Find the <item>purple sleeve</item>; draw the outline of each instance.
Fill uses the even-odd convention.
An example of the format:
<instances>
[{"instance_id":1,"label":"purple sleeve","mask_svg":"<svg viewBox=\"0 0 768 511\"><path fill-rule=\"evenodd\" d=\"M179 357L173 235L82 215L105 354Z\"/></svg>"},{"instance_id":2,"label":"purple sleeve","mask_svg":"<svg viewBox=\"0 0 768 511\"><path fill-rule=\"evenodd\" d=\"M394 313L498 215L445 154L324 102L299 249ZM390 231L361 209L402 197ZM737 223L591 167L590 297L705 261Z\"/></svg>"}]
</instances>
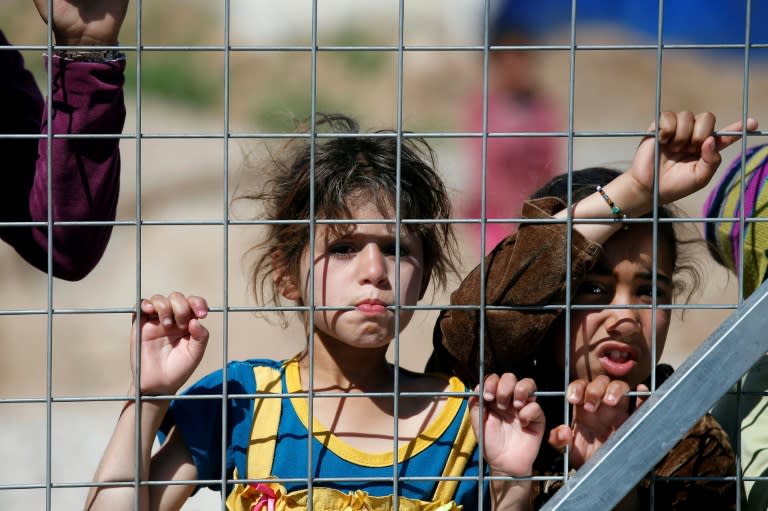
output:
<instances>
[{"instance_id":1,"label":"purple sleeve","mask_svg":"<svg viewBox=\"0 0 768 511\"><path fill-rule=\"evenodd\" d=\"M52 192L54 221L112 221L115 217L119 188L120 167L119 138L72 139L61 138L52 140ZM52 63L52 132L56 134L121 134L125 117L123 82L125 61L98 63L71 62L54 57ZM10 166L5 168L5 205L0 207L1 222L48 221L47 164L48 139L24 140L23 153L18 138L0 141L7 149L3 154L12 154ZM105 251L112 230L112 226L55 226L53 230L53 276L68 280L80 280L94 268ZM4 50L0 56L0 76L5 77L0 98L17 108L3 122L3 133L48 134L46 106L40 101L17 105L12 102L40 93L17 52ZM11 244L24 259L43 271L47 271L47 227L8 227L0 229L0 237Z\"/></svg>"},{"instance_id":2,"label":"purple sleeve","mask_svg":"<svg viewBox=\"0 0 768 511\"><path fill-rule=\"evenodd\" d=\"M9 43L0 31L0 112L0 135L38 135L40 131L41 114L44 106L43 98L31 73L25 69L23 59L19 51L8 49ZM3 194L0 203L0 222L30 221L29 204L29 194L34 176L35 163L37 158L37 140L33 138L0 138L0 152L3 156L3 163L0 167ZM31 244L29 228L17 227L0 227L0 237L18 249ZM37 258L41 261L45 261L44 255ZM25 252L32 252L28 248Z\"/></svg>"}]
</instances>

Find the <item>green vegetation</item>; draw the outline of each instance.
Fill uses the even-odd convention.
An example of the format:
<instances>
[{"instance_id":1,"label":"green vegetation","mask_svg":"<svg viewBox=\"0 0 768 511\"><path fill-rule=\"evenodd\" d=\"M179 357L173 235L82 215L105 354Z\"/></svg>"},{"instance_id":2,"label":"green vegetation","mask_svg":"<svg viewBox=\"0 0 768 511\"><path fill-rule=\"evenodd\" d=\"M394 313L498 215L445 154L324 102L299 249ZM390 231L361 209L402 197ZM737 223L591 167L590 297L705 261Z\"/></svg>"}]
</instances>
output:
<instances>
[{"instance_id":1,"label":"green vegetation","mask_svg":"<svg viewBox=\"0 0 768 511\"><path fill-rule=\"evenodd\" d=\"M141 91L143 95L159 96L175 102L202 109L211 107L223 101L223 82L222 73L212 72L195 59L195 54L176 52L170 53L166 52L161 55L145 54L141 63ZM135 95L137 82L135 56L131 57L126 68L126 90Z\"/></svg>"},{"instance_id":2,"label":"green vegetation","mask_svg":"<svg viewBox=\"0 0 768 511\"><path fill-rule=\"evenodd\" d=\"M341 62L342 66L359 75L368 76L376 74L382 71L388 60L389 52L362 50L352 50L348 51L339 51L334 53ZM377 44L370 37L370 35L362 30L358 25L353 26L349 26L339 31L333 42L333 46L369 46Z\"/></svg>"},{"instance_id":3,"label":"green vegetation","mask_svg":"<svg viewBox=\"0 0 768 511\"><path fill-rule=\"evenodd\" d=\"M303 86L301 90L295 89L287 92L283 91L278 95L274 92L258 99L255 103L252 110L252 117L257 125L268 131L277 132L293 131L296 121L304 121L310 114L310 100L309 91ZM326 112L339 111L344 109L343 101L332 98L317 97L317 110Z\"/></svg>"}]
</instances>

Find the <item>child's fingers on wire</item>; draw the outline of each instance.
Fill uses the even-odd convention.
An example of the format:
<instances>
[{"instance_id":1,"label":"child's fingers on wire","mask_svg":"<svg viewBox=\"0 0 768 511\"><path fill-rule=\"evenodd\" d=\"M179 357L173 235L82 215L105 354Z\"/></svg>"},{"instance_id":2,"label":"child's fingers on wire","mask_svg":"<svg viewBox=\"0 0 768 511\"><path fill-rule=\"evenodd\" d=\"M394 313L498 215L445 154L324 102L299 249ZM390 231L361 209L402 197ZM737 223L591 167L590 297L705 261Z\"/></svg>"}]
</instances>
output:
<instances>
[{"instance_id":1,"label":"child's fingers on wire","mask_svg":"<svg viewBox=\"0 0 768 511\"><path fill-rule=\"evenodd\" d=\"M741 139L741 133L744 127L743 123L740 121L736 121L720 129L719 131L737 133L739 134L725 135L718 135L716 138L717 145L716 149L719 151L724 149ZM753 118L748 118L746 122L746 131L753 131L758 129L759 125L758 121Z\"/></svg>"},{"instance_id":2,"label":"child's fingers on wire","mask_svg":"<svg viewBox=\"0 0 768 511\"><path fill-rule=\"evenodd\" d=\"M642 395L644 396L638 395L636 398L636 407L640 406L651 396ZM636 391L642 393L646 393L650 392L649 387L643 384L638 384Z\"/></svg>"},{"instance_id":3,"label":"child's fingers on wire","mask_svg":"<svg viewBox=\"0 0 768 511\"><path fill-rule=\"evenodd\" d=\"M537 388L534 380L530 378L524 378L518 381L514 389L513 402L514 408L521 409L528 403L535 402L536 398L535 393Z\"/></svg>"},{"instance_id":4,"label":"child's fingers on wire","mask_svg":"<svg viewBox=\"0 0 768 511\"><path fill-rule=\"evenodd\" d=\"M521 409L528 403L536 389L535 382L529 378L525 378L522 380L518 380L515 374L508 372L496 377L496 383L495 400L498 407L502 410L508 409L511 401L515 409Z\"/></svg>"},{"instance_id":5,"label":"child's fingers on wire","mask_svg":"<svg viewBox=\"0 0 768 511\"><path fill-rule=\"evenodd\" d=\"M156 317L163 326L166 327L173 325L173 312L171 304L169 300L165 295L156 294L146 300L150 303L152 312L147 312L150 320ZM146 310L143 306L141 310Z\"/></svg>"},{"instance_id":6,"label":"child's fingers on wire","mask_svg":"<svg viewBox=\"0 0 768 511\"><path fill-rule=\"evenodd\" d=\"M138 303L138 308L144 320L148 315L154 315L155 313L154 307L149 299L141 298ZM131 321L135 323L136 317L136 313L137 307L135 306L131 316Z\"/></svg>"},{"instance_id":7,"label":"child's fingers on wire","mask_svg":"<svg viewBox=\"0 0 768 511\"><path fill-rule=\"evenodd\" d=\"M482 389L483 393L482 396L483 400L487 401L491 401L495 400L499 379L498 374L493 373L486 376L483 382ZM480 387L478 384L478 390Z\"/></svg>"},{"instance_id":8,"label":"child's fingers on wire","mask_svg":"<svg viewBox=\"0 0 768 511\"><path fill-rule=\"evenodd\" d=\"M190 303L185 295L177 291L173 291L169 296L168 299L170 303L173 317L176 325L180 328L186 328L190 320L193 316L193 312Z\"/></svg>"},{"instance_id":9,"label":"child's fingers on wire","mask_svg":"<svg viewBox=\"0 0 768 511\"><path fill-rule=\"evenodd\" d=\"M202 297L194 295L191 295L187 298L189 303L196 318L201 319L206 317L208 313L209 308L206 300Z\"/></svg>"},{"instance_id":10,"label":"child's fingers on wire","mask_svg":"<svg viewBox=\"0 0 768 511\"><path fill-rule=\"evenodd\" d=\"M584 391L584 409L589 412L593 412L597 411L601 404L607 388L611 380L606 375L600 375L588 383Z\"/></svg>"},{"instance_id":11,"label":"child's fingers on wire","mask_svg":"<svg viewBox=\"0 0 768 511\"><path fill-rule=\"evenodd\" d=\"M209 336L209 332L207 328L197 319L193 318L189 323L188 327L191 338L201 343L207 343Z\"/></svg>"},{"instance_id":12,"label":"child's fingers on wire","mask_svg":"<svg viewBox=\"0 0 768 511\"><path fill-rule=\"evenodd\" d=\"M495 396L496 404L500 410L505 410L509 408L510 402L513 398L518 381L516 377L513 373L504 373L500 376L498 376L498 381L496 385L496 391Z\"/></svg>"},{"instance_id":13,"label":"child's fingers on wire","mask_svg":"<svg viewBox=\"0 0 768 511\"><path fill-rule=\"evenodd\" d=\"M572 441L573 433L569 426L562 424L552 429L549 435L548 442L550 446L562 453L566 447L571 445Z\"/></svg>"},{"instance_id":14,"label":"child's fingers on wire","mask_svg":"<svg viewBox=\"0 0 768 511\"><path fill-rule=\"evenodd\" d=\"M567 392L567 399L570 404L574 405L581 404L583 400L584 394L585 389L587 385L587 381L583 379L578 379L571 382L568 387Z\"/></svg>"},{"instance_id":15,"label":"child's fingers on wire","mask_svg":"<svg viewBox=\"0 0 768 511\"><path fill-rule=\"evenodd\" d=\"M675 113L670 111L661 111L659 117L659 141L664 144L668 142L675 134L677 127L677 117ZM656 123L652 122L648 129L649 137L653 137L656 130Z\"/></svg>"},{"instance_id":16,"label":"child's fingers on wire","mask_svg":"<svg viewBox=\"0 0 768 511\"><path fill-rule=\"evenodd\" d=\"M711 136L714 131L716 123L716 116L711 112L703 112L696 115L694 121L691 139L692 149L696 150Z\"/></svg>"},{"instance_id":17,"label":"child's fingers on wire","mask_svg":"<svg viewBox=\"0 0 768 511\"><path fill-rule=\"evenodd\" d=\"M693 113L689 111L684 111L676 113L675 117L675 129L672 136L668 143L671 150L676 151L682 151L689 147L694 132L695 124L695 117Z\"/></svg>"},{"instance_id":18,"label":"child's fingers on wire","mask_svg":"<svg viewBox=\"0 0 768 511\"><path fill-rule=\"evenodd\" d=\"M712 138L708 138L700 147L701 154L696 168L701 171L702 177L708 181L712 177L722 161L722 158L717 148L716 141ZM703 184L702 185L706 184L706 180Z\"/></svg>"},{"instance_id":19,"label":"child's fingers on wire","mask_svg":"<svg viewBox=\"0 0 768 511\"><path fill-rule=\"evenodd\" d=\"M539 432L543 433L545 425L545 416L541 407L538 403L533 402L529 402L517 411L517 417L520 422L520 425L525 428L533 428L537 433Z\"/></svg>"},{"instance_id":20,"label":"child's fingers on wire","mask_svg":"<svg viewBox=\"0 0 768 511\"><path fill-rule=\"evenodd\" d=\"M609 406L615 406L623 401L626 407L629 403L629 399L627 395L630 389L629 385L625 381L619 380L613 380L608 384L602 402Z\"/></svg>"}]
</instances>

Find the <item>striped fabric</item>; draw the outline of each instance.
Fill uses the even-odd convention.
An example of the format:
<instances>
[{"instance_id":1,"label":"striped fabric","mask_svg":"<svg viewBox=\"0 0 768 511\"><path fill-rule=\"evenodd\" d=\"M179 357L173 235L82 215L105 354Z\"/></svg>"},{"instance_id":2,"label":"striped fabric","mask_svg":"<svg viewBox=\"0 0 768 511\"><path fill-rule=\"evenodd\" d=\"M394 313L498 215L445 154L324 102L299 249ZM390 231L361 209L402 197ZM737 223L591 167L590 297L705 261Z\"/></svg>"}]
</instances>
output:
<instances>
[{"instance_id":1,"label":"striped fabric","mask_svg":"<svg viewBox=\"0 0 768 511\"><path fill-rule=\"evenodd\" d=\"M764 187L768 174L768 144L749 148L744 156L745 167L743 173L746 184L742 187L742 156L732 162L719 184L711 192L704 206L704 215L709 218L732 219L706 223L706 241L716 246L725 266L736 273L743 262L743 291L745 296L751 294L761 283L768 267L768 223L756 219L768 217L768 187ZM743 233L739 219L743 213L745 219ZM742 188L743 188L744 207L742 207Z\"/></svg>"}]
</instances>

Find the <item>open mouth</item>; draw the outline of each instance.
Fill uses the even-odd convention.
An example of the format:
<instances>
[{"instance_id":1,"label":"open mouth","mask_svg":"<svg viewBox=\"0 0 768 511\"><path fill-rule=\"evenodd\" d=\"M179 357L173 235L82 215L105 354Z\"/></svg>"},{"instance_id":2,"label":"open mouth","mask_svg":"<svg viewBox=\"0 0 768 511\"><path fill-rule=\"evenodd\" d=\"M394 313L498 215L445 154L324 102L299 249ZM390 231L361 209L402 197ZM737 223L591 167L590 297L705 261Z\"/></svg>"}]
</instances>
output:
<instances>
[{"instance_id":1,"label":"open mouth","mask_svg":"<svg viewBox=\"0 0 768 511\"><path fill-rule=\"evenodd\" d=\"M599 352L598 356L601 366L606 374L614 378L625 378L637 363L637 355L634 350L628 345L619 345L612 342L610 346L605 346Z\"/></svg>"},{"instance_id":2,"label":"open mouth","mask_svg":"<svg viewBox=\"0 0 768 511\"><path fill-rule=\"evenodd\" d=\"M626 362L632 358L631 354L627 351L617 350L609 350L604 353L603 356L606 357L614 363L622 363Z\"/></svg>"}]
</instances>

